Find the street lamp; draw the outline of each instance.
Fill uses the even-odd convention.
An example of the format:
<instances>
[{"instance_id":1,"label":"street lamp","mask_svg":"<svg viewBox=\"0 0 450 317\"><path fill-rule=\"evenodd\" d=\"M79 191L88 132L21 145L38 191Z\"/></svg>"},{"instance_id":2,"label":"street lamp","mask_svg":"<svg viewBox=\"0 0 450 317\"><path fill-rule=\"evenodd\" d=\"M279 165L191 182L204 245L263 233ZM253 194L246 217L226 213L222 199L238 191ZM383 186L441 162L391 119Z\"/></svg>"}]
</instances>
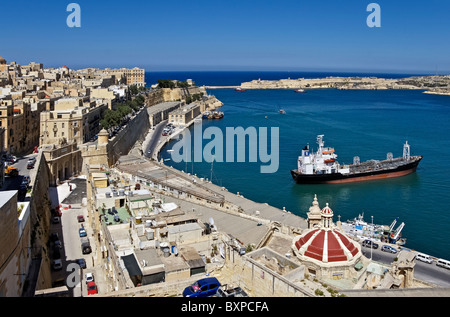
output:
<instances>
[{"instance_id":1,"label":"street lamp","mask_svg":"<svg viewBox=\"0 0 450 317\"><path fill-rule=\"evenodd\" d=\"M371 258L370 258L372 261L372 257L373 243L374 243L372 239L371 241ZM372 229L373 227L373 216L371 216L372 222ZM372 238L373 240L373 235Z\"/></svg>"}]
</instances>

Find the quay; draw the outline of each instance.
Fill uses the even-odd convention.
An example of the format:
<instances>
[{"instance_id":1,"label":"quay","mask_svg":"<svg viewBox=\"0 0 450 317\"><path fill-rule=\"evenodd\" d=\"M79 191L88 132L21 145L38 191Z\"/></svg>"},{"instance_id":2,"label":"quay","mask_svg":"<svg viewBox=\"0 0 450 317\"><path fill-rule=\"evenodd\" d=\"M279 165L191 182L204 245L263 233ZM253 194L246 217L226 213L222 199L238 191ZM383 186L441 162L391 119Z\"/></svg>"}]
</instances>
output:
<instances>
[{"instance_id":1,"label":"quay","mask_svg":"<svg viewBox=\"0 0 450 317\"><path fill-rule=\"evenodd\" d=\"M205 222L209 222L211 218L219 229L239 239L245 245L252 245L259 246L263 244L263 239L267 233L271 224L276 224L283 231L297 232L307 227L306 220L287 211L282 210L265 203L254 202L240 195L229 192L223 187L218 186L205 179L179 171L160 162L153 161L130 154L126 156L121 157L114 170L121 177L133 183L148 184L161 195L180 206L182 210L196 212L200 219Z\"/></svg>"}]
</instances>

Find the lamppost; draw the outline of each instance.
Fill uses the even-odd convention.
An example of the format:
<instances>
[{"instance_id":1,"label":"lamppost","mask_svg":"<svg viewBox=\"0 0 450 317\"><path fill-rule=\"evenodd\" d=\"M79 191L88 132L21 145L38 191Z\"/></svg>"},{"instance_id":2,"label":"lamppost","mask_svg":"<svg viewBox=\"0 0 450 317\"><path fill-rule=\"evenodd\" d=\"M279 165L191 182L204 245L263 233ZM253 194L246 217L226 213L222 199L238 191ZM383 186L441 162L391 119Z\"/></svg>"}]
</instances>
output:
<instances>
[{"instance_id":1,"label":"lamppost","mask_svg":"<svg viewBox=\"0 0 450 317\"><path fill-rule=\"evenodd\" d=\"M371 241L371 258L370 258L372 261L372 257L373 243L374 243L372 239ZM372 229L373 227L373 216L371 216L372 222ZM373 235L372 238L373 240Z\"/></svg>"}]
</instances>

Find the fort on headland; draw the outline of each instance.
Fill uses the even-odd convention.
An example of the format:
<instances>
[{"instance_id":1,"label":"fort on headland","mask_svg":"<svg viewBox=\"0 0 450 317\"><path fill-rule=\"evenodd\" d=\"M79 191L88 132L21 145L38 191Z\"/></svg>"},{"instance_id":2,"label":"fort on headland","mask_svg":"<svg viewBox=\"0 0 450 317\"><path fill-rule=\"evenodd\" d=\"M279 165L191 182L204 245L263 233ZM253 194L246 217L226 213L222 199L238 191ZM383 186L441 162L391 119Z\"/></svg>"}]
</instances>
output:
<instances>
[{"instance_id":1,"label":"fort on headland","mask_svg":"<svg viewBox=\"0 0 450 317\"><path fill-rule=\"evenodd\" d=\"M365 77L356 77L352 76L346 77L305 78L291 79L291 78L276 80L266 80L256 79L248 82L244 82L237 86L232 88L253 89L322 89L329 88L351 90L361 89L374 90L401 89L413 89L424 90L424 93L446 95L450 95L450 75L436 75L434 76L417 76L402 78L393 78ZM224 87L214 87L217 88L226 88Z\"/></svg>"}]
</instances>

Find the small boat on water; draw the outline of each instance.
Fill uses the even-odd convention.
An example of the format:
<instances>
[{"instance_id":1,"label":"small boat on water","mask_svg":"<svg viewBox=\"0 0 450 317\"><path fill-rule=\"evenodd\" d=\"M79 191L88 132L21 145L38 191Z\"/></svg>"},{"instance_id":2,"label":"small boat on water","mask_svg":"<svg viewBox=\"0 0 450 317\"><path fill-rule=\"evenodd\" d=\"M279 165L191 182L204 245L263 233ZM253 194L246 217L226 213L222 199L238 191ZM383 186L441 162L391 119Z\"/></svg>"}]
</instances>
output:
<instances>
[{"instance_id":1,"label":"small boat on water","mask_svg":"<svg viewBox=\"0 0 450 317\"><path fill-rule=\"evenodd\" d=\"M208 111L206 111L202 113L202 118L204 119L208 119L208 117L210 114L210 112Z\"/></svg>"},{"instance_id":2,"label":"small boat on water","mask_svg":"<svg viewBox=\"0 0 450 317\"><path fill-rule=\"evenodd\" d=\"M246 91L246 89L239 87L235 88L235 91Z\"/></svg>"},{"instance_id":3,"label":"small boat on water","mask_svg":"<svg viewBox=\"0 0 450 317\"><path fill-rule=\"evenodd\" d=\"M371 223L367 223L363 218L365 214L361 214L357 216L359 217L341 223L342 230L348 235L360 239L368 239L377 241L385 243L389 243L399 245L406 245L406 238L402 237L401 233L405 225L403 221L394 231L395 224L397 224L398 218L394 219L394 220L390 226L384 225L379 225Z\"/></svg>"},{"instance_id":4,"label":"small boat on water","mask_svg":"<svg viewBox=\"0 0 450 317\"><path fill-rule=\"evenodd\" d=\"M219 119L223 118L224 114L225 113L221 112L215 111L214 114L214 119Z\"/></svg>"},{"instance_id":5,"label":"small boat on water","mask_svg":"<svg viewBox=\"0 0 450 317\"><path fill-rule=\"evenodd\" d=\"M281 109L278 111L282 114L285 114L287 112L283 109Z\"/></svg>"},{"instance_id":6,"label":"small boat on water","mask_svg":"<svg viewBox=\"0 0 450 317\"><path fill-rule=\"evenodd\" d=\"M303 89L298 89L294 91L297 93L306 93L307 91Z\"/></svg>"}]
</instances>

